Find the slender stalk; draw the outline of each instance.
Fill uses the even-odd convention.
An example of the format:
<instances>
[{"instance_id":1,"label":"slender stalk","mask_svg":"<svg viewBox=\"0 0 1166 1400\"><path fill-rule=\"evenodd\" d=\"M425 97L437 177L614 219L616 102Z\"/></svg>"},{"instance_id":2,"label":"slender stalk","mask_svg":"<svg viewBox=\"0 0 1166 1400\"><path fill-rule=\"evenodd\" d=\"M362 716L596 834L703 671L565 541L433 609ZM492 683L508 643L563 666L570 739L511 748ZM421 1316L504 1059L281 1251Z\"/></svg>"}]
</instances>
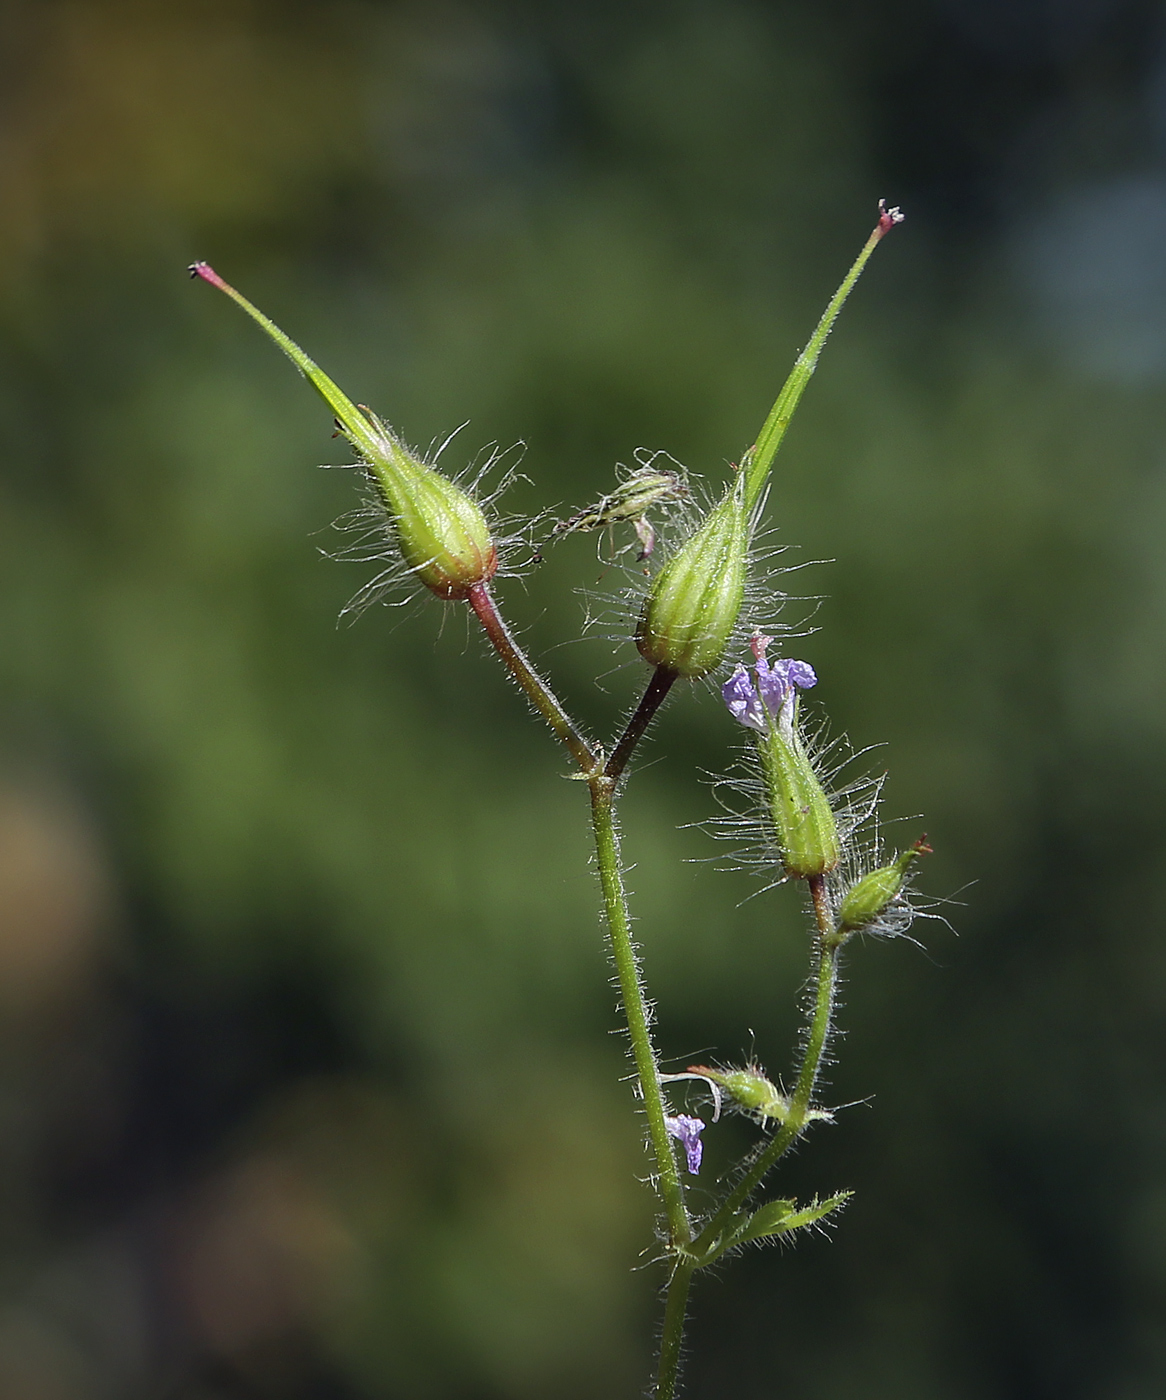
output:
<instances>
[{"instance_id":1,"label":"slender stalk","mask_svg":"<svg viewBox=\"0 0 1166 1400\"><path fill-rule=\"evenodd\" d=\"M712 1245L769 1171L802 1133L830 1033L837 977L839 947L829 944L832 923L823 877L810 878L809 884L818 926L816 943L818 955L817 984L803 1057L787 1120L710 1219L693 1246L693 1252L699 1254Z\"/></svg>"},{"instance_id":2,"label":"slender stalk","mask_svg":"<svg viewBox=\"0 0 1166 1400\"><path fill-rule=\"evenodd\" d=\"M610 938L627 1026L657 1168L659 1190L668 1221L672 1246L687 1245L692 1237L676 1158L665 1122L666 1112L650 1030L650 1015L632 939L614 818L615 784L603 773L590 778L591 803L597 860Z\"/></svg>"},{"instance_id":3,"label":"slender stalk","mask_svg":"<svg viewBox=\"0 0 1166 1400\"><path fill-rule=\"evenodd\" d=\"M639 704L605 766L604 773L612 782L618 782L634 749L677 678L677 674L663 667L657 667Z\"/></svg>"},{"instance_id":4,"label":"slender stalk","mask_svg":"<svg viewBox=\"0 0 1166 1400\"><path fill-rule=\"evenodd\" d=\"M501 659L526 696L571 753L582 772L589 775L596 770L599 758L546 682L540 677L511 633L496 604L485 581L473 585L468 594L468 601Z\"/></svg>"},{"instance_id":5,"label":"slender stalk","mask_svg":"<svg viewBox=\"0 0 1166 1400\"><path fill-rule=\"evenodd\" d=\"M694 1266L688 1263L677 1263L669 1283L661 1342L659 1369L653 1400L672 1400L676 1392L687 1303Z\"/></svg>"}]
</instances>

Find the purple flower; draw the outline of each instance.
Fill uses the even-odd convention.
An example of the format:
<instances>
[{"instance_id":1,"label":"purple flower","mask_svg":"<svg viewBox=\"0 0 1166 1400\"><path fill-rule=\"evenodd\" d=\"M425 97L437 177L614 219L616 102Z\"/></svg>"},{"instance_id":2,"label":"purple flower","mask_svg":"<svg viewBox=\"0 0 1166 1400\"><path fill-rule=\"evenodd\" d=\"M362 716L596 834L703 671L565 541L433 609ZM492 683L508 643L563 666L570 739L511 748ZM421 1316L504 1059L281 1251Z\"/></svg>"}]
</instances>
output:
<instances>
[{"instance_id":1,"label":"purple flower","mask_svg":"<svg viewBox=\"0 0 1166 1400\"><path fill-rule=\"evenodd\" d=\"M796 689L807 689L816 684L816 674L809 664L798 660L779 658L771 664L766 657L766 649L772 639L758 634L751 643L756 660L754 681L745 667L739 665L721 690L729 711L738 722L762 732L768 728L769 720L792 720L792 702Z\"/></svg>"},{"instance_id":2,"label":"purple flower","mask_svg":"<svg viewBox=\"0 0 1166 1400\"><path fill-rule=\"evenodd\" d=\"M703 1146L699 1136L706 1125L701 1119L684 1115L665 1117L665 1123L669 1134L683 1143L687 1160L687 1169L690 1174L698 1174L701 1165Z\"/></svg>"}]
</instances>

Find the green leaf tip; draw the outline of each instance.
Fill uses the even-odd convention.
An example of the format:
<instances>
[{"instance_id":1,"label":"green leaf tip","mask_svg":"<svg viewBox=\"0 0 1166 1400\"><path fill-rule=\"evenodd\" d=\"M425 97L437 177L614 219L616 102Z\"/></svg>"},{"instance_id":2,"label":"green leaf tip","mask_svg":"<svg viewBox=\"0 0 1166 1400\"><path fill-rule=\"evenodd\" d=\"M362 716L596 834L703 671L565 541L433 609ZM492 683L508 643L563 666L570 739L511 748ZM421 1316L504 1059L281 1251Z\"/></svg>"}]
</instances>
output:
<instances>
[{"instance_id":1,"label":"green leaf tip","mask_svg":"<svg viewBox=\"0 0 1166 1400\"><path fill-rule=\"evenodd\" d=\"M696 1267L703 1268L715 1262L728 1251L744 1244L775 1240L816 1223L843 1206L854 1193L844 1190L824 1200L815 1199L807 1206L799 1209L794 1199L778 1199L767 1202L752 1211L740 1211L731 1218L722 1232L696 1261Z\"/></svg>"}]
</instances>

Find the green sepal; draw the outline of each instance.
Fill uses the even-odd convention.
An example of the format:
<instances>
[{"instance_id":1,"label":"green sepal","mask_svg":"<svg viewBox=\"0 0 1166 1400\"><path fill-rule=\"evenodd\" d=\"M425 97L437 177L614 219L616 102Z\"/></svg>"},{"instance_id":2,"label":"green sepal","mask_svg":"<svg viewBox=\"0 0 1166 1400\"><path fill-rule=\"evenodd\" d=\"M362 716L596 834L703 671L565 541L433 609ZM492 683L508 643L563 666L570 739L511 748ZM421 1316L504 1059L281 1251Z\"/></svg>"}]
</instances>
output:
<instances>
[{"instance_id":1,"label":"green sepal","mask_svg":"<svg viewBox=\"0 0 1166 1400\"><path fill-rule=\"evenodd\" d=\"M764 1118L771 1118L783 1124L789 1116L790 1100L770 1079L755 1071L746 1069L726 1071L709 1077L714 1080L743 1108Z\"/></svg>"}]
</instances>

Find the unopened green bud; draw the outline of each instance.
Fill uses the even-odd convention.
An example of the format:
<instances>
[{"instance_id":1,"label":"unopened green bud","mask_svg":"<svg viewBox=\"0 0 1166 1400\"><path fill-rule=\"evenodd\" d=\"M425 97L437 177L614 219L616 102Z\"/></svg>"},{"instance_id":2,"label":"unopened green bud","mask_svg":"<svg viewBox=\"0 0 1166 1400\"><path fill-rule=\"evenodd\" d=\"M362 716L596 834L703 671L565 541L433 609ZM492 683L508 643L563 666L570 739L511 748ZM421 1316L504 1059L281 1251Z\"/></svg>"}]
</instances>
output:
<instances>
[{"instance_id":1,"label":"unopened green bud","mask_svg":"<svg viewBox=\"0 0 1166 1400\"><path fill-rule=\"evenodd\" d=\"M754 1068L722 1070L701 1066L689 1066L689 1073L702 1077L726 1092L738 1106L759 1116L784 1122L789 1112L789 1098L771 1081Z\"/></svg>"},{"instance_id":2,"label":"unopened green bud","mask_svg":"<svg viewBox=\"0 0 1166 1400\"><path fill-rule=\"evenodd\" d=\"M838 909L837 925L839 934L851 933L869 925L883 913L899 893L911 864L931 851L924 836L889 865L872 871L857 881L845 895Z\"/></svg>"},{"instance_id":3,"label":"unopened green bud","mask_svg":"<svg viewBox=\"0 0 1166 1400\"><path fill-rule=\"evenodd\" d=\"M342 432L361 454L389 516L405 562L423 584L444 599L464 599L475 585L490 579L497 568L497 552L484 515L475 500L432 466L418 460L377 417L353 404L335 383L274 323L202 261L191 265L190 272L226 293L253 318L305 376L331 409Z\"/></svg>"},{"instance_id":4,"label":"unopened green bud","mask_svg":"<svg viewBox=\"0 0 1166 1400\"><path fill-rule=\"evenodd\" d=\"M638 649L649 663L690 679L700 678L718 666L742 606L750 539L749 519L742 503L741 482L736 481L693 535L683 544L658 575L643 608L637 635Z\"/></svg>"}]
</instances>

